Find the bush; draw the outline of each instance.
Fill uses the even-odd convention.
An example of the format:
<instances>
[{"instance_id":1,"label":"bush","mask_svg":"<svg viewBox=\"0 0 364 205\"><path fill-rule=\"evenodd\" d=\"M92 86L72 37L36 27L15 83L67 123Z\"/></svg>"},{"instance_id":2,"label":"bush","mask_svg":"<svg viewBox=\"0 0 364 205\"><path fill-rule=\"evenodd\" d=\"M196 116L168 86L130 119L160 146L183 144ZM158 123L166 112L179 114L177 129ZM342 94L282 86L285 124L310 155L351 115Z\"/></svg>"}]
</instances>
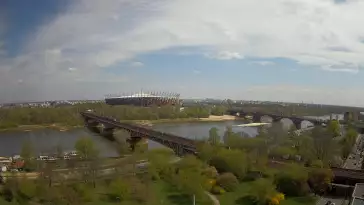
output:
<instances>
[{"instance_id":1,"label":"bush","mask_svg":"<svg viewBox=\"0 0 364 205\"><path fill-rule=\"evenodd\" d=\"M213 188L212 186L211 192L212 194L219 195L225 193L225 190L222 188L218 186L214 186Z\"/></svg>"},{"instance_id":2,"label":"bush","mask_svg":"<svg viewBox=\"0 0 364 205\"><path fill-rule=\"evenodd\" d=\"M218 177L216 183L228 192L234 191L238 185L239 183L238 178L237 180L236 176L231 173L225 173L219 176Z\"/></svg>"},{"instance_id":3,"label":"bush","mask_svg":"<svg viewBox=\"0 0 364 205\"><path fill-rule=\"evenodd\" d=\"M275 176L275 184L277 185L277 189L288 196L303 196L305 195L309 192L309 188L307 183L307 179L305 179L295 178L284 173L282 173Z\"/></svg>"},{"instance_id":4,"label":"bush","mask_svg":"<svg viewBox=\"0 0 364 205\"><path fill-rule=\"evenodd\" d=\"M203 171L204 175L210 178L216 178L218 176L218 172L215 167L209 167L207 168Z\"/></svg>"}]
</instances>

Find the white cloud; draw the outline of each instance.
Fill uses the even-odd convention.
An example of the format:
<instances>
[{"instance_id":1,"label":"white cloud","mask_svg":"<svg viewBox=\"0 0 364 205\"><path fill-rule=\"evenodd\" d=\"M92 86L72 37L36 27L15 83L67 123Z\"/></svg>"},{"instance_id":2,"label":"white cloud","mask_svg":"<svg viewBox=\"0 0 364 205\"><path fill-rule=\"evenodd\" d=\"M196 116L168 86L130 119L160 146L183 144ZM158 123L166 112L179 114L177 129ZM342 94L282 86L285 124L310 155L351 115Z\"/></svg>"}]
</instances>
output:
<instances>
[{"instance_id":1,"label":"white cloud","mask_svg":"<svg viewBox=\"0 0 364 205\"><path fill-rule=\"evenodd\" d=\"M174 47L186 47L203 48L203 54L208 53L208 57L226 60L247 57L266 58L283 57L292 59L306 65L312 65L328 70L357 72L364 64L364 27L359 26L364 24L364 1L349 0L344 3L338 4L331 0L228 0L224 1L218 0L111 0L107 1L91 0L74 1L68 10L39 28L24 46L20 55L14 58L2 59L0 65L0 88L9 87L18 79L23 79L23 84L29 83L29 88L40 90L50 84L58 85L77 86L80 78L99 81L104 69L121 61L130 60L142 53ZM69 68L77 68L77 72L70 72ZM105 80L111 79L104 76Z\"/></svg>"},{"instance_id":2,"label":"white cloud","mask_svg":"<svg viewBox=\"0 0 364 205\"><path fill-rule=\"evenodd\" d=\"M207 57L211 58L215 58L221 60L226 60L239 59L243 59L244 57L240 54L236 52L225 51L221 51L216 54L206 54Z\"/></svg>"},{"instance_id":3,"label":"white cloud","mask_svg":"<svg viewBox=\"0 0 364 205\"><path fill-rule=\"evenodd\" d=\"M69 66L68 71L72 72L78 70L76 68L70 67Z\"/></svg>"},{"instance_id":4,"label":"white cloud","mask_svg":"<svg viewBox=\"0 0 364 205\"><path fill-rule=\"evenodd\" d=\"M344 66L346 65L323 65L322 68L323 69L327 71L338 72L346 72L356 74L359 72L359 68L358 66L348 65Z\"/></svg>"},{"instance_id":5,"label":"white cloud","mask_svg":"<svg viewBox=\"0 0 364 205\"><path fill-rule=\"evenodd\" d=\"M262 66L275 65L275 63L271 61L254 61L250 63L252 64L261 65Z\"/></svg>"},{"instance_id":6,"label":"white cloud","mask_svg":"<svg viewBox=\"0 0 364 205\"><path fill-rule=\"evenodd\" d=\"M137 62L132 62L131 65L133 67L141 67L145 65L141 62L135 61Z\"/></svg>"},{"instance_id":7,"label":"white cloud","mask_svg":"<svg viewBox=\"0 0 364 205\"><path fill-rule=\"evenodd\" d=\"M334 65L349 64L355 66L364 65L364 44L360 41L364 36L364 28L358 27L364 23L364 1L348 1L339 5L332 0L279 0L275 1L261 0L226 1L214 0L167 0L150 1L144 0L129 0L100 2L95 0L91 1L80 0L67 12L41 28L29 45L29 50L36 48L43 50L48 49L59 49L67 53L66 50L73 51L73 54L65 54L73 57L74 63L82 64L88 61L101 67L106 67L115 63L132 57L141 53L176 46L197 46L209 48L214 55L208 55L219 59L240 59L244 56L263 57L287 57L305 64L321 65Z\"/></svg>"}]
</instances>

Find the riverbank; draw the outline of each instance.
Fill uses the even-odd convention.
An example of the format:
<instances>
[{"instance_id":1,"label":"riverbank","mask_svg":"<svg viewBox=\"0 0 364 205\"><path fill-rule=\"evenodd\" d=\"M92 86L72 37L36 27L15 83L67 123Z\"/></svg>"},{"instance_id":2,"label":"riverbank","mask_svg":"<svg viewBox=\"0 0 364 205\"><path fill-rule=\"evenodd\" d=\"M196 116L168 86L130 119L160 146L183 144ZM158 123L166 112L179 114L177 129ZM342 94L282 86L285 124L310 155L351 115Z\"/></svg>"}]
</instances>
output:
<instances>
[{"instance_id":1,"label":"riverbank","mask_svg":"<svg viewBox=\"0 0 364 205\"><path fill-rule=\"evenodd\" d=\"M84 126L78 125L79 126L74 126L58 124L54 123L56 124L52 124L28 125L20 125L16 127L6 128L0 129L0 132L17 131L29 132L32 131L42 129L52 129L60 131L67 131L69 130L79 128Z\"/></svg>"},{"instance_id":2,"label":"riverbank","mask_svg":"<svg viewBox=\"0 0 364 205\"><path fill-rule=\"evenodd\" d=\"M216 122L225 121L244 120L241 118L237 118L239 117L229 115L217 116L212 115L207 118L183 118L169 119L147 120L121 120L121 122L134 123L141 125L143 125L152 126L153 124L168 123L172 123L205 122ZM0 132L15 131L21 131L28 132L41 129L52 129L60 131L68 131L74 129L83 127L83 125L79 125L75 126L65 125L58 123L53 123L55 124L25 125L20 125L16 127L6 128L0 129Z\"/></svg>"},{"instance_id":3,"label":"riverbank","mask_svg":"<svg viewBox=\"0 0 364 205\"><path fill-rule=\"evenodd\" d=\"M153 124L168 123L176 123L203 122L218 122L227 121L244 120L243 118L239 118L234 116L229 115L217 116L211 115L207 118L184 118L168 119L148 120L122 120L122 122L130 122L142 125L152 126Z\"/></svg>"}]
</instances>

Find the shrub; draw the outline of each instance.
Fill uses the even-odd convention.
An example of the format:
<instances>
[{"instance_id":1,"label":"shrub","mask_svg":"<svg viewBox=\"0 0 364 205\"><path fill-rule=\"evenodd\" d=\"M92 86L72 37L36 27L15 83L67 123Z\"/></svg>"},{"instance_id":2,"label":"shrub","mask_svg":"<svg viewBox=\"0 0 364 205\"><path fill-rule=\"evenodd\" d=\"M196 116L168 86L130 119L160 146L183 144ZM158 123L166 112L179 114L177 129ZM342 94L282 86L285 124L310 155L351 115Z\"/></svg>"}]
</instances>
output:
<instances>
[{"instance_id":1,"label":"shrub","mask_svg":"<svg viewBox=\"0 0 364 205\"><path fill-rule=\"evenodd\" d=\"M220 186L225 190L229 192L234 191L239 183L238 178L237 180L236 176L231 173L225 173L219 176L218 177L216 183Z\"/></svg>"},{"instance_id":2,"label":"shrub","mask_svg":"<svg viewBox=\"0 0 364 205\"><path fill-rule=\"evenodd\" d=\"M212 194L219 195L225 193L225 190L222 188L218 186L214 186L213 188L212 186L211 192Z\"/></svg>"}]
</instances>

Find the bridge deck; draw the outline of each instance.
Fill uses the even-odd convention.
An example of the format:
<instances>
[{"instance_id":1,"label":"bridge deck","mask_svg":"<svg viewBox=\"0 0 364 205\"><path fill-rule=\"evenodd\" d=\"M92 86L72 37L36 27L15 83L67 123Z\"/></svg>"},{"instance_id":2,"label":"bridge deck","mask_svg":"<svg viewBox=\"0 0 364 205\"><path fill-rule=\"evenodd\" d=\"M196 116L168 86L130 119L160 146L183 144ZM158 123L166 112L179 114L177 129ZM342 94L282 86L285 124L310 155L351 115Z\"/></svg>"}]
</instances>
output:
<instances>
[{"instance_id":1,"label":"bridge deck","mask_svg":"<svg viewBox=\"0 0 364 205\"><path fill-rule=\"evenodd\" d=\"M158 131L148 128L133 124L127 123L123 123L115 120L108 117L101 116L91 113L85 112L81 112L82 116L97 120L99 122L114 126L118 128L127 129L140 133L146 136L147 137L151 136L158 137L164 140L175 142L177 142L182 145L188 147L189 147L194 150L196 149L195 144L195 140L190 139L182 137L172 134Z\"/></svg>"}]
</instances>

